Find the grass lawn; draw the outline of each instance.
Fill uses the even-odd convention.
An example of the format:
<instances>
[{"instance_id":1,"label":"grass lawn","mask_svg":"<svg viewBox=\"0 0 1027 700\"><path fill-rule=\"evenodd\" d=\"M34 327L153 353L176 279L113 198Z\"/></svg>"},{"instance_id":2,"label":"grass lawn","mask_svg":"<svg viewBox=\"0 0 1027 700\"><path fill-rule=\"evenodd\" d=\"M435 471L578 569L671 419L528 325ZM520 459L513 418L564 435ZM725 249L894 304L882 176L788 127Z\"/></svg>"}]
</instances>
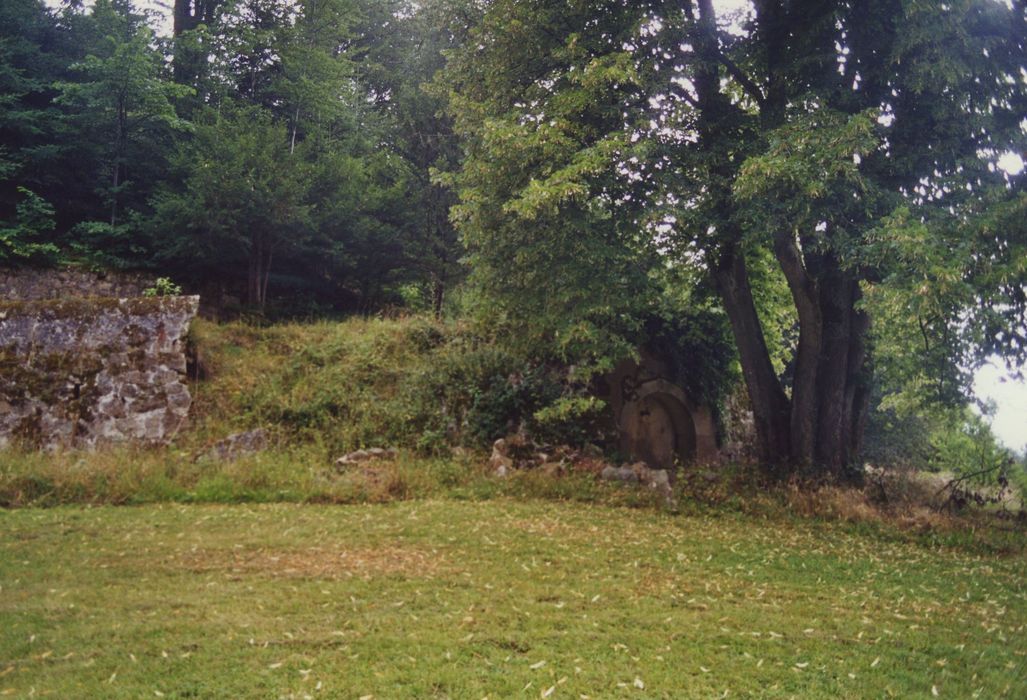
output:
<instances>
[{"instance_id":1,"label":"grass lawn","mask_svg":"<svg viewBox=\"0 0 1027 700\"><path fill-rule=\"evenodd\" d=\"M657 697L1027 697L1027 563L1022 555L981 555L966 549L936 549L818 521L762 520L740 514L676 515L649 510L499 499L491 501L425 500L382 505L161 505L0 511L0 695L71 698L302 697L350 698Z\"/></svg>"}]
</instances>

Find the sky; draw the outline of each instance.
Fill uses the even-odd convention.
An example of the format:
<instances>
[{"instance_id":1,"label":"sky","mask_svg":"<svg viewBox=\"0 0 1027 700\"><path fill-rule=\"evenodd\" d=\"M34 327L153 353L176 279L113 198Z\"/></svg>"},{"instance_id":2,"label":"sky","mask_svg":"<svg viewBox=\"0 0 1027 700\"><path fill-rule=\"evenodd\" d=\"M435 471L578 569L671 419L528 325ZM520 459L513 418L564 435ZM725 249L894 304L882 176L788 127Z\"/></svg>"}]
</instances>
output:
<instances>
[{"instance_id":1,"label":"sky","mask_svg":"<svg viewBox=\"0 0 1027 700\"><path fill-rule=\"evenodd\" d=\"M1009 379L1001 361L995 361L984 366L975 374L974 390L978 397L995 403L997 410L990 420L992 430L996 437L1007 447L1023 454L1027 451L1027 382Z\"/></svg>"}]
</instances>

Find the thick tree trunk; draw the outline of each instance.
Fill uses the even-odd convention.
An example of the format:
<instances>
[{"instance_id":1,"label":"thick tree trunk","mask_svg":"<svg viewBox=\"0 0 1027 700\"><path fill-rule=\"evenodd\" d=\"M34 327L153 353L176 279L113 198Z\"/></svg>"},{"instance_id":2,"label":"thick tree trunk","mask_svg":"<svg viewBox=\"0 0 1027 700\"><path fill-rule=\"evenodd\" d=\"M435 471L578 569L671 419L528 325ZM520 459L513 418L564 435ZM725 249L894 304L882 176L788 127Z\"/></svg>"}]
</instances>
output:
<instances>
[{"instance_id":1,"label":"thick tree trunk","mask_svg":"<svg viewBox=\"0 0 1027 700\"><path fill-rule=\"evenodd\" d=\"M790 461L798 466L808 466L814 462L818 403L816 395L818 363L823 340L823 321L818 297L819 293L816 280L807 270L795 236L784 231L775 237L774 246L775 255L788 283L798 315L800 330L792 388L790 426L791 450Z\"/></svg>"},{"instance_id":2,"label":"thick tree trunk","mask_svg":"<svg viewBox=\"0 0 1027 700\"><path fill-rule=\"evenodd\" d=\"M823 322L823 340L817 373L816 391L818 402L815 460L819 466L833 473L839 473L848 460L847 447L850 442L850 427L843 424L846 413L845 401L849 371L849 352L851 348L853 283L832 261L830 269L820 281L820 303Z\"/></svg>"},{"instance_id":3,"label":"thick tree trunk","mask_svg":"<svg viewBox=\"0 0 1027 700\"><path fill-rule=\"evenodd\" d=\"M757 435L760 461L771 467L778 467L790 461L791 454L789 422L790 418L789 401L773 369L762 328L756 311L744 258L739 251L732 249L721 256L714 278L732 327L752 408Z\"/></svg>"}]
</instances>

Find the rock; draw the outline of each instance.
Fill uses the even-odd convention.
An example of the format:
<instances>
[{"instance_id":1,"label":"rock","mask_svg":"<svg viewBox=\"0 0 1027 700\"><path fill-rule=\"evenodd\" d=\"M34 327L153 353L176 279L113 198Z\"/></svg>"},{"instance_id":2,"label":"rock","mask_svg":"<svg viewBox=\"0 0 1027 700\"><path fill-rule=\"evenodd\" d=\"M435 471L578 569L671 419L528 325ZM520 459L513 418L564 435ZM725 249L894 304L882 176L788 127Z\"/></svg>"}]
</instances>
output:
<instances>
[{"instance_id":1,"label":"rock","mask_svg":"<svg viewBox=\"0 0 1027 700\"><path fill-rule=\"evenodd\" d=\"M562 462L545 462L540 465L539 469L547 476L554 477L562 475L564 471L564 466Z\"/></svg>"},{"instance_id":2,"label":"rock","mask_svg":"<svg viewBox=\"0 0 1027 700\"><path fill-rule=\"evenodd\" d=\"M634 472L640 482L646 483L649 480L651 469L645 462L639 461L629 464L627 468Z\"/></svg>"},{"instance_id":3,"label":"rock","mask_svg":"<svg viewBox=\"0 0 1027 700\"><path fill-rule=\"evenodd\" d=\"M494 451L489 461L489 468L497 475L505 476L514 466L513 461L509 458L497 453Z\"/></svg>"},{"instance_id":4,"label":"rock","mask_svg":"<svg viewBox=\"0 0 1027 700\"><path fill-rule=\"evenodd\" d=\"M133 441L165 445L186 423L191 401L184 373L184 338L198 305L197 297L168 297L147 299L97 298L15 302L0 300L0 346L9 361L0 378L0 399L5 407L0 413L0 437L16 436L24 444L47 449L68 448L96 448L109 443Z\"/></svg>"},{"instance_id":5,"label":"rock","mask_svg":"<svg viewBox=\"0 0 1027 700\"><path fill-rule=\"evenodd\" d=\"M267 431L261 428L231 435L213 445L207 453L208 457L222 461L233 461L243 456L256 453L266 449L267 443Z\"/></svg>"},{"instance_id":6,"label":"rock","mask_svg":"<svg viewBox=\"0 0 1027 700\"><path fill-rule=\"evenodd\" d=\"M609 465L601 471L600 476L602 479L610 481L618 481L626 483L638 483L638 476L631 467L616 467Z\"/></svg>"},{"instance_id":7,"label":"rock","mask_svg":"<svg viewBox=\"0 0 1027 700\"><path fill-rule=\"evenodd\" d=\"M505 438L498 438L493 444L493 449L492 451L493 455L499 454L503 456L507 456L508 444Z\"/></svg>"},{"instance_id":8,"label":"rock","mask_svg":"<svg viewBox=\"0 0 1027 700\"><path fill-rule=\"evenodd\" d=\"M648 480L646 483L648 487L659 492L668 498L672 496L673 492L669 476L669 472L664 469L659 470L650 470Z\"/></svg>"},{"instance_id":9,"label":"rock","mask_svg":"<svg viewBox=\"0 0 1027 700\"><path fill-rule=\"evenodd\" d=\"M339 458L335 462L336 468L340 470L352 465L376 460L391 459L395 459L398 455L398 450L391 448L377 448L359 449L349 453Z\"/></svg>"}]
</instances>

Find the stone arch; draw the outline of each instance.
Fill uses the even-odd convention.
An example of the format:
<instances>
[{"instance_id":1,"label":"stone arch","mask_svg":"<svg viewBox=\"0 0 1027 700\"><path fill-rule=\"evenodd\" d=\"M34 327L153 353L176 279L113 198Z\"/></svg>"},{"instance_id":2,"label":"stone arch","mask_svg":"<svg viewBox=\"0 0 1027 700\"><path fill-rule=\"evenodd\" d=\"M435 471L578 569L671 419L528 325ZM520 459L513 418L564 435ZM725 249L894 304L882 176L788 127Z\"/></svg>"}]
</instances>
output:
<instances>
[{"instance_id":1,"label":"stone arch","mask_svg":"<svg viewBox=\"0 0 1027 700\"><path fill-rule=\"evenodd\" d=\"M717 456L713 421L708 409L694 404L680 387L662 378L654 378L639 384L632 393L631 399L623 403L618 420L621 436L621 450L633 458L642 460L654 468L673 469L675 464L693 461L709 461Z\"/></svg>"}]
</instances>

